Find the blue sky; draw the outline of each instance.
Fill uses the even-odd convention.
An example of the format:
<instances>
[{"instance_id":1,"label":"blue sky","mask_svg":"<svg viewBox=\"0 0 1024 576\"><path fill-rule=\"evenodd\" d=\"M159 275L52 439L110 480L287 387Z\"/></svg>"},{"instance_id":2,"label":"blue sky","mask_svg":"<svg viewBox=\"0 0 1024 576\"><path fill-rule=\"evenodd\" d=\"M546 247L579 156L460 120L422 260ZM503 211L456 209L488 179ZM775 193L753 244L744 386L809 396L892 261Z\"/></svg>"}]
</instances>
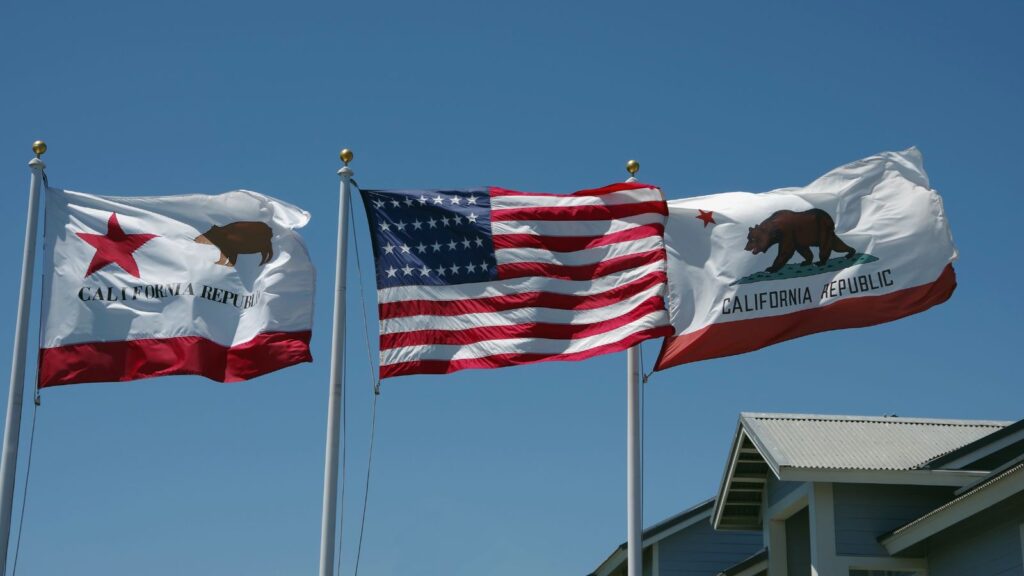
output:
<instances>
[{"instance_id":1,"label":"blue sky","mask_svg":"<svg viewBox=\"0 0 1024 576\"><path fill-rule=\"evenodd\" d=\"M802 185L835 166L884 150L919 146L934 187L942 193L959 250L959 287L950 302L915 317L869 329L816 335L750 354L679 367L653 376L646 390L645 520L648 525L714 495L740 410L1016 420L1021 417L1021 242L1024 72L1021 3L880 2L586 2L103 2L7 2L0 17L0 183L7 203L0 219L8 266L0 293L0 350L11 349L32 140L46 139L49 182L70 189L112 195L149 195L253 189L296 203L314 214L303 234L319 271L312 363L234 386L181 376L133 383L71 386L43 391L18 574L313 574L318 559L339 148L352 147L357 181L370 188L500 186L522 190L571 191L624 179L627 158L641 160L641 180L661 185L669 198ZM385 381L378 406L377 444L360 572L367 575L589 573L625 538L625 356L618 354L585 361ZM345 497L343 573L352 574L366 461L370 388L354 261L349 259L348 486ZM365 270L371 265L364 221L357 231ZM372 277L364 285L374 342ZM649 367L658 349L653 342L644 347Z\"/></svg>"}]
</instances>

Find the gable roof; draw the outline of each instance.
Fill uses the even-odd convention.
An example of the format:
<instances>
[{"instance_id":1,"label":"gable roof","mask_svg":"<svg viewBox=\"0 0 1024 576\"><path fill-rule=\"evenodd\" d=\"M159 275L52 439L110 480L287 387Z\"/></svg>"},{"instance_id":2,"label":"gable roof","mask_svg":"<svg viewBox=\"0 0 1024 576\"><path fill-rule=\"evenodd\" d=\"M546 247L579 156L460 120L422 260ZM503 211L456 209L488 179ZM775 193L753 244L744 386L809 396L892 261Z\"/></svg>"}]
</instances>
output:
<instances>
[{"instance_id":1,"label":"gable roof","mask_svg":"<svg viewBox=\"0 0 1024 576\"><path fill-rule=\"evenodd\" d=\"M705 521L709 519L714 499L709 499L693 507L670 517L655 524L644 530L642 534L642 547L645 548L667 537L700 521ZM627 542L623 542L588 576L603 576L609 574L626 561L627 551Z\"/></svg>"},{"instance_id":2,"label":"gable roof","mask_svg":"<svg viewBox=\"0 0 1024 576\"><path fill-rule=\"evenodd\" d=\"M981 477L981 473L944 470L936 471L922 469L923 465L936 457L950 452L1006 427L1011 422L888 417L749 413L741 413L713 514L713 524L716 529L757 530L761 528L761 503L768 472L779 480L922 484L961 486Z\"/></svg>"},{"instance_id":3,"label":"gable roof","mask_svg":"<svg viewBox=\"0 0 1024 576\"><path fill-rule=\"evenodd\" d=\"M935 457L975 441L1007 426L1009 422L886 417L743 413L740 419L757 444L765 449L765 456L774 471L783 468L874 470L912 470Z\"/></svg>"}]
</instances>

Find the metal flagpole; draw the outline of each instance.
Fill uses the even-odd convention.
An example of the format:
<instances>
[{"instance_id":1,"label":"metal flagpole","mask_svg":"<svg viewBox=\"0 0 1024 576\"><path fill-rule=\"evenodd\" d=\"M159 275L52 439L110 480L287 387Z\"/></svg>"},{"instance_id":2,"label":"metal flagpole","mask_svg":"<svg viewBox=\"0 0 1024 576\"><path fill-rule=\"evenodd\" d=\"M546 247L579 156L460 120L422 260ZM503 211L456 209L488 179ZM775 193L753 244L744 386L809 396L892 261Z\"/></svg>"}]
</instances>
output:
<instances>
[{"instance_id":1,"label":"metal flagpole","mask_svg":"<svg viewBox=\"0 0 1024 576\"><path fill-rule=\"evenodd\" d=\"M640 370L640 349L638 344L627 350L627 388L628 392L627 407L627 547L627 576L642 576L642 454L641 449ZM639 162L630 159L625 166L631 175L626 182L637 182L635 175L639 169Z\"/></svg>"},{"instance_id":2,"label":"metal flagpole","mask_svg":"<svg viewBox=\"0 0 1024 576\"><path fill-rule=\"evenodd\" d=\"M22 409L23 405L25 362L34 271L35 250L38 214L39 191L45 165L39 157L48 149L43 141L36 141L32 148L36 157L29 162L31 176L20 288L9 393L6 416L2 458L0 462L0 574L6 574L6 566L11 527Z\"/></svg>"},{"instance_id":3,"label":"metal flagpole","mask_svg":"<svg viewBox=\"0 0 1024 576\"><path fill-rule=\"evenodd\" d=\"M340 179L338 228L332 342L329 400L325 463L321 545L319 576L334 576L335 533L337 510L337 486L338 482L341 405L344 392L344 362L347 252L347 215L351 180L354 173L348 166L354 154L348 149L343 149L339 155L344 165L338 172Z\"/></svg>"}]
</instances>

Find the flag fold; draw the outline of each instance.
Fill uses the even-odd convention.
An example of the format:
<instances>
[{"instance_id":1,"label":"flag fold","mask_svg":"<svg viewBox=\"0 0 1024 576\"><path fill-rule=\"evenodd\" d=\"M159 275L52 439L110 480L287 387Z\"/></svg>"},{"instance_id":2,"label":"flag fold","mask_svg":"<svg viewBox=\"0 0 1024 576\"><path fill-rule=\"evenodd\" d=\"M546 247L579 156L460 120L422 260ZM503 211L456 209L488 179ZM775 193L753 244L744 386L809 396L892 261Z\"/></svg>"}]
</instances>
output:
<instances>
[{"instance_id":1,"label":"flag fold","mask_svg":"<svg viewBox=\"0 0 1024 576\"><path fill-rule=\"evenodd\" d=\"M50 188L46 192L44 243L45 272L43 286L38 383L40 387L86 382L121 381L175 374L195 374L226 382L244 380L300 362L309 362L315 271L297 230L307 223L309 214L294 206L254 192L235 191L213 196L108 197Z\"/></svg>"},{"instance_id":2,"label":"flag fold","mask_svg":"<svg viewBox=\"0 0 1024 576\"><path fill-rule=\"evenodd\" d=\"M957 285L952 265L957 255L940 196L930 188L919 151L913 148L900 152L886 152L835 169L803 188L786 188L758 194L734 192L670 201L665 234L670 314L676 335L665 340L655 368L659 370L683 363L743 353L789 339L827 330L867 326L898 319L927 309L948 299Z\"/></svg>"}]
</instances>

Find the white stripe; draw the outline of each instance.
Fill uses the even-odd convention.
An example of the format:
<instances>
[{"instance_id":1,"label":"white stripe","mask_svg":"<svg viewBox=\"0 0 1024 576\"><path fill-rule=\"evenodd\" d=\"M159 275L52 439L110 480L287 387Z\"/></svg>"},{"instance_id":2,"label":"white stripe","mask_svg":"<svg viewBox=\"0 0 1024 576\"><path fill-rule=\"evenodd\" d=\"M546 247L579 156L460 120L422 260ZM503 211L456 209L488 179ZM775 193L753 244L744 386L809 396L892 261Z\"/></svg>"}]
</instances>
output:
<instances>
[{"instance_id":1,"label":"white stripe","mask_svg":"<svg viewBox=\"0 0 1024 576\"><path fill-rule=\"evenodd\" d=\"M382 304L412 300L422 300L439 301L483 298L538 291L560 294L584 296L596 295L645 276L653 272L665 270L665 262L662 260L592 280L567 280L542 277L527 277L505 280L446 286L416 285L391 287L378 290L378 302Z\"/></svg>"},{"instance_id":2,"label":"white stripe","mask_svg":"<svg viewBox=\"0 0 1024 576\"><path fill-rule=\"evenodd\" d=\"M657 236L620 242L598 247L570 252L555 252L538 248L508 248L496 250L496 260L498 265L515 263L538 262L572 266L587 265L622 256L646 252L663 247L662 237Z\"/></svg>"},{"instance_id":3,"label":"white stripe","mask_svg":"<svg viewBox=\"0 0 1024 576\"><path fill-rule=\"evenodd\" d=\"M568 310L539 307L525 307L497 312L472 313L455 316L422 315L394 318L380 321L380 333L387 334L423 330L435 330L454 331L493 326L510 326L535 322L571 325L584 325L611 319L628 313L649 298L664 294L665 284L661 283L629 298L600 308L581 310Z\"/></svg>"},{"instance_id":4,"label":"white stripe","mask_svg":"<svg viewBox=\"0 0 1024 576\"><path fill-rule=\"evenodd\" d=\"M612 331L579 339L568 340L535 338L525 338L487 341L464 345L418 345L381 351L381 366L398 363L421 360L453 360L481 358L497 354L522 353L530 353L551 355L577 353L601 346L618 342L632 334L654 327L668 325L667 311L654 312Z\"/></svg>"},{"instance_id":5,"label":"white stripe","mask_svg":"<svg viewBox=\"0 0 1024 576\"><path fill-rule=\"evenodd\" d=\"M641 188L643 189L627 190L606 194L599 196L557 196L531 195L491 196L491 208L495 211L516 208L558 207L597 205L617 205L644 202L660 201L664 199L660 190L655 188Z\"/></svg>"},{"instance_id":6,"label":"white stripe","mask_svg":"<svg viewBox=\"0 0 1024 576\"><path fill-rule=\"evenodd\" d=\"M666 216L659 213L646 213L609 220L585 221L533 221L529 220L515 221L500 221L491 223L492 234L496 235L511 234L527 234L545 236L579 236L592 237L634 228L644 225L658 223L663 224L666 220Z\"/></svg>"}]
</instances>

